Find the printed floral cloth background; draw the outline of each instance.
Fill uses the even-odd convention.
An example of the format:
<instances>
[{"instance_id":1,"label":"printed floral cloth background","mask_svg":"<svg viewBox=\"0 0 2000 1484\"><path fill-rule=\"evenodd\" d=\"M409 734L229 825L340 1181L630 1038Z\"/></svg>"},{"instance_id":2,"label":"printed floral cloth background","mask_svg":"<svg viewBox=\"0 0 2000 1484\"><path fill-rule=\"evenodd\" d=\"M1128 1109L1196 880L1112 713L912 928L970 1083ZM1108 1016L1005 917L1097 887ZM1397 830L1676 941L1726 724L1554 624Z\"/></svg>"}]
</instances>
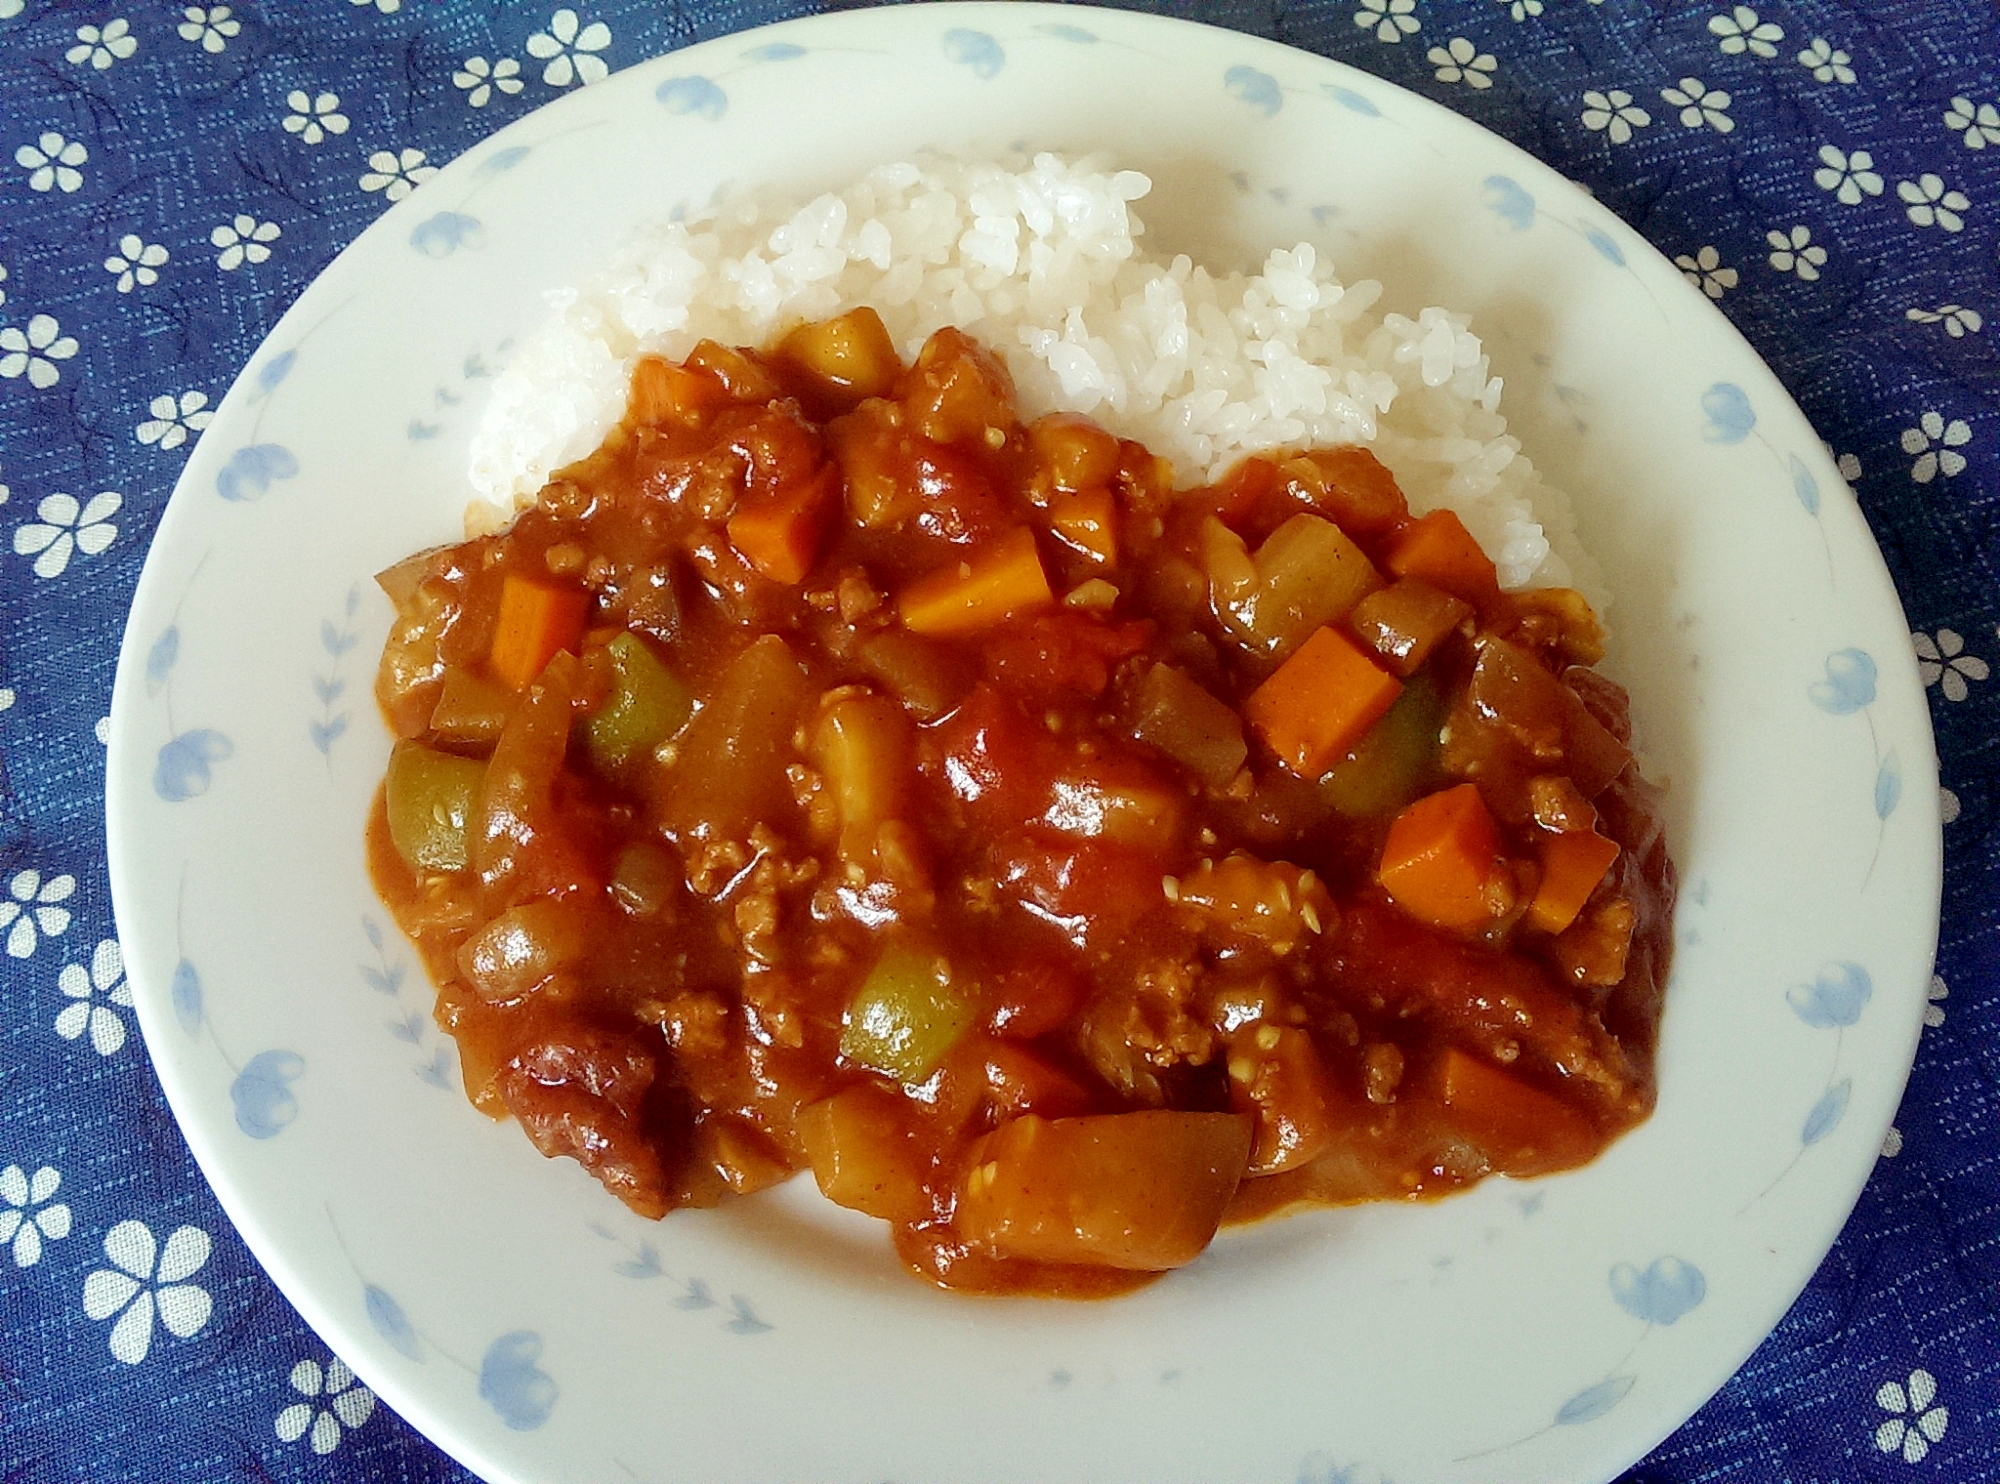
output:
<instances>
[{"instance_id":1,"label":"printed floral cloth background","mask_svg":"<svg viewBox=\"0 0 2000 1484\"><path fill-rule=\"evenodd\" d=\"M181 1143L137 1037L105 875L102 744L121 627L150 540L184 459L251 350L305 284L379 213L492 129L569 90L681 45L818 8L801 0L477 2L470 0L0 0L0 1481L459 1480L467 1475L393 1416L301 1322L242 1247ZM1835 452L1881 543L1906 607L1939 738L1946 848L1943 941L1922 1043L1904 1106L1850 1225L1801 1300L1734 1381L1628 1478L1649 1483L2000 1479L2000 746L2000 261L2000 13L1976 0L1160 0L1142 7L1244 29L1352 63L1463 112L1583 183L1673 259L1769 360Z\"/></svg>"}]
</instances>

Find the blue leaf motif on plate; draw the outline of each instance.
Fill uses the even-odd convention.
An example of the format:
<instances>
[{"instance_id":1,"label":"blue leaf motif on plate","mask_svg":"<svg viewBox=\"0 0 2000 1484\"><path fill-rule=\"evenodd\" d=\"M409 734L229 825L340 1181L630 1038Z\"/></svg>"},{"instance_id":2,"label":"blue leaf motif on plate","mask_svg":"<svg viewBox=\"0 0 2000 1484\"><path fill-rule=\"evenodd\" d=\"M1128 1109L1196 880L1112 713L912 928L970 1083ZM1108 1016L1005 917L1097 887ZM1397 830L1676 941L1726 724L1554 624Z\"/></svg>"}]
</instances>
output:
<instances>
[{"instance_id":1,"label":"blue leaf motif on plate","mask_svg":"<svg viewBox=\"0 0 2000 1484\"><path fill-rule=\"evenodd\" d=\"M170 625L155 641L148 652L145 667L148 695L156 695L165 682L178 657L180 638L177 625Z\"/></svg>"},{"instance_id":2,"label":"blue leaf motif on plate","mask_svg":"<svg viewBox=\"0 0 2000 1484\"><path fill-rule=\"evenodd\" d=\"M544 1348L542 1338L533 1331L520 1330L502 1336L486 1349L479 1370L478 1392L511 1430L528 1431L541 1427L551 1413L558 1396L557 1384L538 1364Z\"/></svg>"},{"instance_id":3,"label":"blue leaf motif on plate","mask_svg":"<svg viewBox=\"0 0 2000 1484\"><path fill-rule=\"evenodd\" d=\"M1795 986L1787 991L1787 1001L1802 1021L1815 1028L1845 1027L1855 1024L1872 995L1872 979L1865 969L1853 962L1842 961L1826 965L1811 984Z\"/></svg>"},{"instance_id":4,"label":"blue leaf motif on plate","mask_svg":"<svg viewBox=\"0 0 2000 1484\"><path fill-rule=\"evenodd\" d=\"M450 1074L451 1070L450 1052L447 1047L441 1046L434 1051L430 1062L415 1069L415 1075L424 1082L441 1090L451 1090Z\"/></svg>"},{"instance_id":5,"label":"blue leaf motif on plate","mask_svg":"<svg viewBox=\"0 0 2000 1484\"><path fill-rule=\"evenodd\" d=\"M198 1032L203 1014L203 995L199 975L191 962L183 958L176 965L170 984L170 998L178 1021L184 1032L192 1036Z\"/></svg>"},{"instance_id":6,"label":"blue leaf motif on plate","mask_svg":"<svg viewBox=\"0 0 2000 1484\"><path fill-rule=\"evenodd\" d=\"M1488 208L1510 224L1515 231L1525 230L1533 224L1537 209L1534 197L1510 177L1498 174L1487 177L1483 182Z\"/></svg>"},{"instance_id":7,"label":"blue leaf motif on plate","mask_svg":"<svg viewBox=\"0 0 2000 1484\"><path fill-rule=\"evenodd\" d=\"M656 99L672 114L683 116L693 114L712 121L723 117L728 107L728 98L723 89L707 77L692 75L667 79L656 91Z\"/></svg>"},{"instance_id":8,"label":"blue leaf motif on plate","mask_svg":"<svg viewBox=\"0 0 2000 1484\"><path fill-rule=\"evenodd\" d=\"M1624 1262L1611 1269L1609 1282L1615 1302L1627 1313L1649 1324L1670 1325L1701 1304L1706 1294L1706 1279L1699 1269L1675 1257L1667 1256L1654 1260L1643 1272Z\"/></svg>"},{"instance_id":9,"label":"blue leaf motif on plate","mask_svg":"<svg viewBox=\"0 0 2000 1484\"><path fill-rule=\"evenodd\" d=\"M1878 818L1885 821L1895 809L1900 799L1902 790L1902 780L1899 761L1893 749L1882 760L1878 768L1874 791L1874 807Z\"/></svg>"},{"instance_id":10,"label":"blue leaf motif on plate","mask_svg":"<svg viewBox=\"0 0 2000 1484\"><path fill-rule=\"evenodd\" d=\"M236 502L252 500L264 494L274 482L294 477L299 469L296 459L283 445L267 443L248 446L237 450L216 478L216 491L225 499Z\"/></svg>"},{"instance_id":11,"label":"blue leaf motif on plate","mask_svg":"<svg viewBox=\"0 0 2000 1484\"><path fill-rule=\"evenodd\" d=\"M1608 1378L1582 1390L1567 1400L1557 1411L1554 1422L1558 1426L1575 1425L1591 1421L1605 1414L1629 1393L1638 1378L1630 1374Z\"/></svg>"},{"instance_id":12,"label":"blue leaf motif on plate","mask_svg":"<svg viewBox=\"0 0 2000 1484\"><path fill-rule=\"evenodd\" d=\"M401 1305L385 1290L373 1284L365 1286L364 1301L365 1309L371 1325L393 1348L413 1360L423 1360L419 1338Z\"/></svg>"},{"instance_id":13,"label":"blue leaf motif on plate","mask_svg":"<svg viewBox=\"0 0 2000 1484\"><path fill-rule=\"evenodd\" d=\"M1334 84L1323 84L1322 89L1328 96L1351 112L1368 117L1381 117L1380 109L1367 97L1350 89Z\"/></svg>"},{"instance_id":14,"label":"blue leaf motif on plate","mask_svg":"<svg viewBox=\"0 0 2000 1484\"><path fill-rule=\"evenodd\" d=\"M283 381L291 371L297 359L297 350L286 350L273 357L263 365L256 378L256 385L260 392L268 393Z\"/></svg>"},{"instance_id":15,"label":"blue leaf motif on plate","mask_svg":"<svg viewBox=\"0 0 2000 1484\"><path fill-rule=\"evenodd\" d=\"M1820 505L1820 493L1816 480L1806 465L1797 455L1789 455L1789 470L1795 494L1807 512L1816 515Z\"/></svg>"},{"instance_id":16,"label":"blue leaf motif on plate","mask_svg":"<svg viewBox=\"0 0 2000 1484\"><path fill-rule=\"evenodd\" d=\"M807 54L807 49L794 43L774 42L753 48L744 54L744 60L754 62L778 62L792 60Z\"/></svg>"},{"instance_id":17,"label":"blue leaf motif on plate","mask_svg":"<svg viewBox=\"0 0 2000 1484\"><path fill-rule=\"evenodd\" d=\"M1826 1091L1815 1104L1809 1113L1801 1130L1801 1142L1803 1147L1810 1147L1823 1139L1835 1129L1842 1120L1850 1099L1852 1087L1851 1079L1844 1078Z\"/></svg>"},{"instance_id":18,"label":"blue leaf motif on plate","mask_svg":"<svg viewBox=\"0 0 2000 1484\"><path fill-rule=\"evenodd\" d=\"M513 146L496 152L477 166L478 174L491 176L511 170L531 153L531 148L527 146Z\"/></svg>"},{"instance_id":19,"label":"blue leaf motif on plate","mask_svg":"<svg viewBox=\"0 0 2000 1484\"><path fill-rule=\"evenodd\" d=\"M152 784L157 795L168 802L182 802L206 793L212 778L212 765L231 756L234 746L226 736L212 729L197 729L180 734L161 747L157 759Z\"/></svg>"},{"instance_id":20,"label":"blue leaf motif on plate","mask_svg":"<svg viewBox=\"0 0 2000 1484\"><path fill-rule=\"evenodd\" d=\"M1237 65L1226 70L1224 81L1227 92L1269 117L1280 111L1283 103L1282 93L1276 80L1269 74L1247 66Z\"/></svg>"},{"instance_id":21,"label":"blue leaf motif on plate","mask_svg":"<svg viewBox=\"0 0 2000 1484\"><path fill-rule=\"evenodd\" d=\"M413 247L427 256L437 258L446 257L461 247L476 249L483 243L483 228L478 219L463 213L448 210L439 212L428 218L413 230L410 240Z\"/></svg>"},{"instance_id":22,"label":"blue leaf motif on plate","mask_svg":"<svg viewBox=\"0 0 2000 1484\"><path fill-rule=\"evenodd\" d=\"M1814 706L1831 715L1848 715L1873 703L1876 697L1877 667L1871 656L1857 648L1848 648L1832 653L1825 662L1825 678L1808 687L1808 697Z\"/></svg>"},{"instance_id":23,"label":"blue leaf motif on plate","mask_svg":"<svg viewBox=\"0 0 2000 1484\"><path fill-rule=\"evenodd\" d=\"M257 1054L238 1074L229 1088L239 1130L254 1139L273 1138L296 1118L299 1104L289 1085L304 1073L307 1063L295 1052L274 1049Z\"/></svg>"},{"instance_id":24,"label":"blue leaf motif on plate","mask_svg":"<svg viewBox=\"0 0 2000 1484\"><path fill-rule=\"evenodd\" d=\"M1623 267L1626 263L1625 255L1617 243L1606 233L1599 228L1588 227L1584 229L1584 237L1591 247L1613 265Z\"/></svg>"},{"instance_id":25,"label":"blue leaf motif on plate","mask_svg":"<svg viewBox=\"0 0 2000 1484\"><path fill-rule=\"evenodd\" d=\"M1095 34L1077 26L1065 24L1041 24L1036 29L1054 38L1077 44L1095 44L1099 39Z\"/></svg>"},{"instance_id":26,"label":"blue leaf motif on plate","mask_svg":"<svg viewBox=\"0 0 2000 1484\"><path fill-rule=\"evenodd\" d=\"M1712 385L1702 396L1700 404L1708 422L1702 433L1704 440L1712 443L1733 444L1743 441L1756 425L1757 418L1745 393L1736 384L1723 382Z\"/></svg>"},{"instance_id":27,"label":"blue leaf motif on plate","mask_svg":"<svg viewBox=\"0 0 2000 1484\"><path fill-rule=\"evenodd\" d=\"M327 722L308 721L309 735L317 751L324 757L330 757L330 747L347 729L347 716L343 713Z\"/></svg>"},{"instance_id":28,"label":"blue leaf motif on plate","mask_svg":"<svg viewBox=\"0 0 2000 1484\"><path fill-rule=\"evenodd\" d=\"M756 1334L770 1331L773 1326L762 1320L754 1313L745 1299L739 1295L731 1294L730 1306L735 1316L724 1327L731 1332L739 1334Z\"/></svg>"},{"instance_id":29,"label":"blue leaf motif on plate","mask_svg":"<svg viewBox=\"0 0 2000 1484\"><path fill-rule=\"evenodd\" d=\"M943 33L942 44L946 55L952 62L965 65L982 79L990 79L998 74L1005 66L1005 53L999 43L988 33L962 28L954 28Z\"/></svg>"}]
</instances>

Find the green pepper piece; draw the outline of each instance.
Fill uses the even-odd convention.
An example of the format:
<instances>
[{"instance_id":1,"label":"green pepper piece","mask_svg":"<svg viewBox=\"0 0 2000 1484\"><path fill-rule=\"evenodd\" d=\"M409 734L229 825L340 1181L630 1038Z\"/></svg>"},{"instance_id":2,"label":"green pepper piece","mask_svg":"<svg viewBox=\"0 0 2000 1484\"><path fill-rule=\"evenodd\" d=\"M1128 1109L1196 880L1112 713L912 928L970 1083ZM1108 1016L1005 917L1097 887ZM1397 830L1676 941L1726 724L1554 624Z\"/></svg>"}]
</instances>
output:
<instances>
[{"instance_id":1,"label":"green pepper piece","mask_svg":"<svg viewBox=\"0 0 2000 1484\"><path fill-rule=\"evenodd\" d=\"M953 984L947 961L904 943L891 943L856 991L847 1009L840 1045L843 1058L909 1084L923 1081L974 1020L974 1007L966 995Z\"/></svg>"},{"instance_id":2,"label":"green pepper piece","mask_svg":"<svg viewBox=\"0 0 2000 1484\"><path fill-rule=\"evenodd\" d=\"M1436 683L1422 670L1408 681L1394 703L1376 724L1318 780L1321 798L1341 815L1354 819L1394 814L1421 794L1435 770L1445 710Z\"/></svg>"},{"instance_id":3,"label":"green pepper piece","mask_svg":"<svg viewBox=\"0 0 2000 1484\"><path fill-rule=\"evenodd\" d=\"M467 824L476 807L485 774L485 763L442 752L407 740L394 746L386 775L386 811L391 840L407 865L416 873L464 871L468 862Z\"/></svg>"},{"instance_id":4,"label":"green pepper piece","mask_svg":"<svg viewBox=\"0 0 2000 1484\"><path fill-rule=\"evenodd\" d=\"M686 724L693 711L693 695L640 638L627 632L616 637L606 648L613 670L612 686L604 701L583 723L584 740L593 760L602 771L614 771L673 736Z\"/></svg>"}]
</instances>

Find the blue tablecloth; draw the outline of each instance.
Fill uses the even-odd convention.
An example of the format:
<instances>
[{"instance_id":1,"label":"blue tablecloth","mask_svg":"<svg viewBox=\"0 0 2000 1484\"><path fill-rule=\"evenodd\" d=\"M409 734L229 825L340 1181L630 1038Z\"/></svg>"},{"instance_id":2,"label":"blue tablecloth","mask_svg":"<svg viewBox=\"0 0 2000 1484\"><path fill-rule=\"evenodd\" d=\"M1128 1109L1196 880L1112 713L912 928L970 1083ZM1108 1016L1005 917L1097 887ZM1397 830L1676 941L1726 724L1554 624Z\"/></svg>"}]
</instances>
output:
<instances>
[{"instance_id":1,"label":"blue tablecloth","mask_svg":"<svg viewBox=\"0 0 2000 1484\"><path fill-rule=\"evenodd\" d=\"M229 382L288 302L392 200L489 131L573 87L692 41L819 8L806 0L578 0L577 7L443 0L247 0L210 5L0 0L0 1481L459 1480L468 1476L376 1402L291 1310L242 1247L182 1145L136 1035L105 879L102 740L122 619L176 473ZM1141 7L1237 27L1347 61L1459 109L1585 184L1696 279L1774 367L1837 454L1882 545L1908 613L1937 728L1947 825L1943 938L1930 1013L1904 1107L1851 1222L1802 1299L1734 1381L1628 1478L1634 1481L2000 1480L2000 685L2000 292L2000 13L1977 0L1296 0L1155 0Z\"/></svg>"}]
</instances>

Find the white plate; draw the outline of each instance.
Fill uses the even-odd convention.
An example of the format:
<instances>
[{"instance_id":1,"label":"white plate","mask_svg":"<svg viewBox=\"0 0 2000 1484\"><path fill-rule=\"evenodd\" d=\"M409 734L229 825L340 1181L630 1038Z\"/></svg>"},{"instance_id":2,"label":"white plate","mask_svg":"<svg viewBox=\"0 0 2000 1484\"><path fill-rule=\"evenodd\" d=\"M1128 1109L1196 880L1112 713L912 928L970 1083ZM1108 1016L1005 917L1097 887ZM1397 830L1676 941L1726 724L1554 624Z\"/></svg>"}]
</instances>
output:
<instances>
[{"instance_id":1,"label":"white plate","mask_svg":"<svg viewBox=\"0 0 2000 1484\"><path fill-rule=\"evenodd\" d=\"M1119 12L1003 5L876 10L808 20L695 46L564 98L479 145L369 229L287 313L206 430L161 525L133 610L116 686L107 802L116 910L148 1047L192 1148L247 1242L305 1316L392 1406L491 1479L908 1480L1606 1480L1664 1436L1718 1387L1783 1313L1834 1238L1874 1160L1912 1058L1936 932L1940 849L1932 741L1899 605L1852 496L1777 380L1675 269L1588 196L1469 122L1359 72L1241 35ZM389 610L368 574L458 531L468 434L505 345L542 315L538 290L585 275L631 222L745 181L822 188L924 147L991 152L1014 143L1110 152L1158 182L1143 210L1158 243L1229 265L1306 236L1332 251L1345 277L1381 276L1395 305L1469 309L1507 379L1506 410L1535 458L1571 491L1616 595L1614 670L1630 684L1684 881L1654 1118L1585 1171L1426 1205L1322 1212L1225 1235L1199 1263L1135 1296L1100 1304L966 1299L901 1275L878 1225L823 1205L806 1180L727 1209L646 1222L466 1105L416 957L372 896L363 870L363 814L388 752L369 689Z\"/></svg>"}]
</instances>

